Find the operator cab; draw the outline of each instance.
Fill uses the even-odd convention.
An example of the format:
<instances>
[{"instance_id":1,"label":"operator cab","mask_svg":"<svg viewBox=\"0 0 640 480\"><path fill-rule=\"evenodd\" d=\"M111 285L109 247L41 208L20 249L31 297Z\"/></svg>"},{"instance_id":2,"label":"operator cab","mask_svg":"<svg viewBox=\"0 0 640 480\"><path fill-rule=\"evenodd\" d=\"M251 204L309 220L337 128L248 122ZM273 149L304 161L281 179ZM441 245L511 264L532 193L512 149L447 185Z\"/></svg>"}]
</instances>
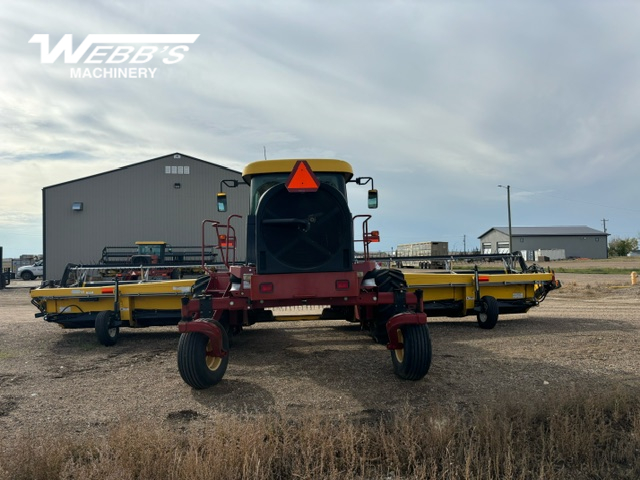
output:
<instances>
[{"instance_id":1,"label":"operator cab","mask_svg":"<svg viewBox=\"0 0 640 480\"><path fill-rule=\"evenodd\" d=\"M243 180L250 186L251 201L250 206L250 213L255 214L258 203L268 189L279 184L286 184L299 160L266 160L252 163L246 166L242 173ZM347 199L346 184L353 176L352 168L348 163L340 160L329 160L311 159L305 161L311 169L314 175L321 184L325 184L337 190Z\"/></svg>"},{"instance_id":2,"label":"operator cab","mask_svg":"<svg viewBox=\"0 0 640 480\"><path fill-rule=\"evenodd\" d=\"M373 180L368 177L352 179L354 173L350 164L341 160L326 159L288 160L268 160L251 163L242 171L242 179L250 188L250 206L247 218L247 263L256 267L257 273L263 274L336 272L353 270L354 254L353 218L347 202L346 183L353 182L363 186ZM369 192L369 208L377 208L377 191L372 188ZM218 196L218 211L226 211L226 196L222 191ZM236 180L223 181L222 185L234 187L240 183Z\"/></svg>"},{"instance_id":3,"label":"operator cab","mask_svg":"<svg viewBox=\"0 0 640 480\"><path fill-rule=\"evenodd\" d=\"M162 241L139 241L135 243L137 247L137 253L130 257L130 263L143 265L163 263L165 262L166 254L171 252L171 246Z\"/></svg>"}]
</instances>

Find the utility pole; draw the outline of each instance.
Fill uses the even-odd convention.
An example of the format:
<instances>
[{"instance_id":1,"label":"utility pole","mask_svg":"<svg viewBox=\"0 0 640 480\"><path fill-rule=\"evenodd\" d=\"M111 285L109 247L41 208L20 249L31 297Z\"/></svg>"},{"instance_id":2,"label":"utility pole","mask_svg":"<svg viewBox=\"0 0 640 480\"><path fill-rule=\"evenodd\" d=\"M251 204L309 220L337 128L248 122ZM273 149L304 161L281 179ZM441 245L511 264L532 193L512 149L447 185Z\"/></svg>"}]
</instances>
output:
<instances>
[{"instance_id":1,"label":"utility pole","mask_svg":"<svg viewBox=\"0 0 640 480\"><path fill-rule=\"evenodd\" d=\"M466 254L466 235L467 234L463 235L463 253Z\"/></svg>"},{"instance_id":2,"label":"utility pole","mask_svg":"<svg viewBox=\"0 0 640 480\"><path fill-rule=\"evenodd\" d=\"M511 254L513 253L512 240L512 227L511 218L510 195L510 185L505 186L503 185L498 185L498 187L502 188L506 188L507 192L508 214L508 218L509 240L509 253Z\"/></svg>"},{"instance_id":3,"label":"utility pole","mask_svg":"<svg viewBox=\"0 0 640 480\"><path fill-rule=\"evenodd\" d=\"M609 220L608 219L602 219L603 226L603 230L605 234L605 241L606 249L605 254L606 252L606 258L608 258L608 239L607 235L606 222Z\"/></svg>"}]
</instances>

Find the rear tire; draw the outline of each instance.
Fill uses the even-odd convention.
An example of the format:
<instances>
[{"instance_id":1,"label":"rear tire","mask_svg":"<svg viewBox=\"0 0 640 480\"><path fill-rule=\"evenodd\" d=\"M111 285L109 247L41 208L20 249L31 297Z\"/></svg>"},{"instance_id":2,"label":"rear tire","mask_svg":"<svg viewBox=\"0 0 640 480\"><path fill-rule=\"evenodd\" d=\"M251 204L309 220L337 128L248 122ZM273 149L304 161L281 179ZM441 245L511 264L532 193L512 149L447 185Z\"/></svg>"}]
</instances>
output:
<instances>
[{"instance_id":1,"label":"rear tire","mask_svg":"<svg viewBox=\"0 0 640 480\"><path fill-rule=\"evenodd\" d=\"M421 325L405 325L398 328L398 340L403 344L403 348L391 351L391 355L395 374L400 378L407 380L420 380L426 375L430 367L432 356L432 351L430 335L427 324Z\"/></svg>"},{"instance_id":2,"label":"rear tire","mask_svg":"<svg viewBox=\"0 0 640 480\"><path fill-rule=\"evenodd\" d=\"M119 336L119 327L115 325L116 320L114 312L108 311L102 311L97 314L95 321L95 331L99 342L105 346L112 346L116 344Z\"/></svg>"},{"instance_id":3,"label":"rear tire","mask_svg":"<svg viewBox=\"0 0 640 480\"><path fill-rule=\"evenodd\" d=\"M26 281L30 281L35 279L35 277L33 273L31 271L27 270L25 271L23 271L20 276L21 276L22 280Z\"/></svg>"},{"instance_id":4,"label":"rear tire","mask_svg":"<svg viewBox=\"0 0 640 480\"><path fill-rule=\"evenodd\" d=\"M485 329L493 329L497 323L499 315L499 308L497 300L491 296L484 296L481 300L480 305L481 311L477 315L477 319L479 327Z\"/></svg>"},{"instance_id":5,"label":"rear tire","mask_svg":"<svg viewBox=\"0 0 640 480\"><path fill-rule=\"evenodd\" d=\"M183 380L194 389L204 389L219 383L223 377L226 371L229 358L228 354L223 357L215 357L207 354L210 349L210 341L208 336L199 332L189 332L181 334L179 342L177 355L179 372ZM211 322L219 327L222 335L222 346L227 352L229 348L229 342L227 333L224 327L218 322Z\"/></svg>"}]
</instances>

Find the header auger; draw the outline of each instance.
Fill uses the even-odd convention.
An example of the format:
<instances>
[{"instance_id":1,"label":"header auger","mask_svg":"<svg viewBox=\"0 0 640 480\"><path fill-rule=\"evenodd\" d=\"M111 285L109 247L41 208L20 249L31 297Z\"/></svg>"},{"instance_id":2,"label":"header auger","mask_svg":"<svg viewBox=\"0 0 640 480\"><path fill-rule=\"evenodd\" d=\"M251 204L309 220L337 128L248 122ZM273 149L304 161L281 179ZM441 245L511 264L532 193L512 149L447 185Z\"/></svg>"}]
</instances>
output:
<instances>
[{"instance_id":1,"label":"header auger","mask_svg":"<svg viewBox=\"0 0 640 480\"><path fill-rule=\"evenodd\" d=\"M352 166L341 160L311 159L307 160L274 160L255 162L247 165L242 174L245 184L249 186L250 210L246 220L247 241L245 262L235 262L235 231L232 224L238 216L230 216L226 224L210 220L203 221L203 248L205 248L205 228L215 227L218 251L227 268L223 271L209 270L206 279L194 285L192 298L183 297L182 318L178 325L181 335L178 348L178 367L184 382L199 390L214 385L222 379L228 365L230 336L255 323L273 319L272 308L290 306L327 306L317 319L343 319L359 323L368 330L376 341L388 345L396 375L404 379L419 380L427 374L431 361L431 343L421 290L409 291L402 272L394 269L381 269L369 257L369 243L379 241L378 231L368 231L369 215L352 215L347 200L347 184L371 185L368 195L368 207L377 208L378 196L370 177L353 178ZM226 195L222 191L218 195L218 210L226 211ZM361 242L364 256L357 262L354 245ZM354 222L362 224L361 238L355 238ZM236 187L239 181L223 181L221 186Z\"/></svg>"}]
</instances>

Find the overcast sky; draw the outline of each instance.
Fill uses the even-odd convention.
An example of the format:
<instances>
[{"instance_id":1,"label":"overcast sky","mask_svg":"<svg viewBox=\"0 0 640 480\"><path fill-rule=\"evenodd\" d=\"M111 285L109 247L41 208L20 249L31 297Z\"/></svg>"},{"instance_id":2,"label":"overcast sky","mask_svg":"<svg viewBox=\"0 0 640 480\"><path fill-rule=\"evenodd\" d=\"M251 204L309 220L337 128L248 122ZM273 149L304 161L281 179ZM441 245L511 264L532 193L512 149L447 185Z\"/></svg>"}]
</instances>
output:
<instances>
[{"instance_id":1,"label":"overcast sky","mask_svg":"<svg viewBox=\"0 0 640 480\"><path fill-rule=\"evenodd\" d=\"M512 226L584 225L601 230L621 238L640 236L640 80L640 2L625 1L206 1L63 1L3 0L0 10L0 238L5 257L42 252L42 188L176 152L241 170L247 162L268 158L338 158L351 162L357 176L372 176L380 196L380 208L374 212L372 227L381 231L381 250L416 241L448 241L451 249L479 247L478 236L494 226L507 226L507 191L497 185L511 185ZM65 63L63 54L53 63L41 63L40 44L28 42L36 34L48 34L52 49L65 34L72 34L74 51L89 34L200 34L178 63L163 64L158 55L145 64L84 64L91 50L76 64ZM99 68L156 68L154 78L71 78L71 67ZM367 213L365 187L350 190L353 213Z\"/></svg>"}]
</instances>

